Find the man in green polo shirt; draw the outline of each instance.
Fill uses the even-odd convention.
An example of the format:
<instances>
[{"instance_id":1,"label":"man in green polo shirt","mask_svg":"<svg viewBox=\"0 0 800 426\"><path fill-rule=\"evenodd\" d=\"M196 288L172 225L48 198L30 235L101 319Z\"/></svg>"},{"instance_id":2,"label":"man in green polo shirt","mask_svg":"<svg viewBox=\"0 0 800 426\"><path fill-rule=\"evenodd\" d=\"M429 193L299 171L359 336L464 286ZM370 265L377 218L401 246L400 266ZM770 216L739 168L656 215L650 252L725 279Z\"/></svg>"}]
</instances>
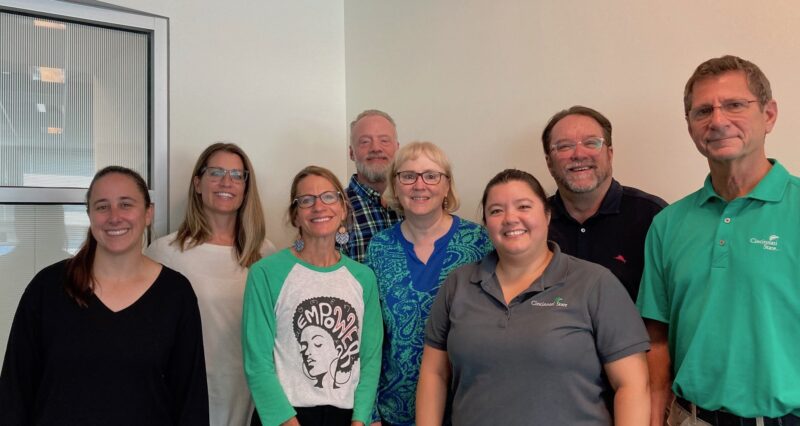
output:
<instances>
[{"instance_id":1,"label":"man in green polo shirt","mask_svg":"<svg viewBox=\"0 0 800 426\"><path fill-rule=\"evenodd\" d=\"M637 303L651 337L650 367L653 410L652 425L662 425L667 411L669 425L760 425L800 425L800 289L800 179L789 174L780 163L765 156L765 138L775 124L778 110L766 77L755 64L731 55L706 61L698 67L687 82L684 94L684 106L689 132L699 152L707 159L710 171L703 188L663 210L653 221L645 246L645 266ZM674 392L675 402L669 405Z\"/></svg>"}]
</instances>

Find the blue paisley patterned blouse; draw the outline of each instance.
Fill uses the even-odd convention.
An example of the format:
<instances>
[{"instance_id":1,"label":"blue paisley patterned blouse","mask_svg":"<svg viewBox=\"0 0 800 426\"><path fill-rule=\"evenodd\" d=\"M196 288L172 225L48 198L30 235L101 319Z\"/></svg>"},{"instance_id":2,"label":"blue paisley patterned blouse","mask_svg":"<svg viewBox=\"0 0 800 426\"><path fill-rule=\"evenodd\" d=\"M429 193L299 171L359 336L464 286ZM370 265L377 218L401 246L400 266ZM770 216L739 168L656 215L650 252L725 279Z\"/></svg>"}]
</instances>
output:
<instances>
[{"instance_id":1,"label":"blue paisley patterned blouse","mask_svg":"<svg viewBox=\"0 0 800 426\"><path fill-rule=\"evenodd\" d=\"M380 419L398 426L413 425L415 421L415 396L424 342L424 328L433 302L441 284L450 272L459 266L480 260L493 249L485 229L478 224L453 216L453 222L448 233L435 242L434 252L425 265L419 260L413 250L413 246L402 234L399 223L377 234L370 242L365 262L376 273L386 334L384 339L382 367L376 404L378 413L373 413L373 422Z\"/></svg>"}]
</instances>

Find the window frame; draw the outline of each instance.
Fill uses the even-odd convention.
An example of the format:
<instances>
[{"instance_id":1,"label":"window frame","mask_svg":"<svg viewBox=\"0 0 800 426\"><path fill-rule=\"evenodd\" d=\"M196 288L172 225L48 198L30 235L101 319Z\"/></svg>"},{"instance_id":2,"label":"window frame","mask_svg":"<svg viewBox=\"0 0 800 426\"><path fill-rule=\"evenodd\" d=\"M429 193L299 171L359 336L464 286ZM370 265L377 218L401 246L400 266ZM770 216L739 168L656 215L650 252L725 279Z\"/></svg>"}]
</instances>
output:
<instances>
[{"instance_id":1,"label":"window frame","mask_svg":"<svg viewBox=\"0 0 800 426\"><path fill-rule=\"evenodd\" d=\"M95 6L91 3L82 4L71 2L48 0L0 0L0 11L25 13L56 19L63 19L92 25L140 31L149 34L150 74L149 137L148 156L150 176L145 177L150 186L150 195L156 207L153 225L154 235L164 235L168 233L169 225L169 185L168 166L169 162L168 73L168 18L140 13L126 9ZM45 188L0 186L0 204L85 204L86 188Z\"/></svg>"}]
</instances>

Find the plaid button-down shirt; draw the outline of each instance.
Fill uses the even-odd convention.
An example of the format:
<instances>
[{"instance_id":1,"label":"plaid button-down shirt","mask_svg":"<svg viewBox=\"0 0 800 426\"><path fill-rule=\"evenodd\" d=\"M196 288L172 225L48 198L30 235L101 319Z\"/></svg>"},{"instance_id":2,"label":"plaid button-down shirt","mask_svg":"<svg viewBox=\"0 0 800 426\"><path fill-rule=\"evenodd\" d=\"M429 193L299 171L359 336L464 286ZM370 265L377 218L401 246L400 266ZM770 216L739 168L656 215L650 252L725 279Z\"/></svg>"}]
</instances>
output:
<instances>
[{"instance_id":1,"label":"plaid button-down shirt","mask_svg":"<svg viewBox=\"0 0 800 426\"><path fill-rule=\"evenodd\" d=\"M350 239L346 246L346 252L349 257L359 262L363 262L366 255L368 244L372 237L379 232L394 225L402 220L402 216L396 211L381 206L381 194L371 188L361 185L354 174L351 178L346 193L352 207L351 222L349 232Z\"/></svg>"}]
</instances>

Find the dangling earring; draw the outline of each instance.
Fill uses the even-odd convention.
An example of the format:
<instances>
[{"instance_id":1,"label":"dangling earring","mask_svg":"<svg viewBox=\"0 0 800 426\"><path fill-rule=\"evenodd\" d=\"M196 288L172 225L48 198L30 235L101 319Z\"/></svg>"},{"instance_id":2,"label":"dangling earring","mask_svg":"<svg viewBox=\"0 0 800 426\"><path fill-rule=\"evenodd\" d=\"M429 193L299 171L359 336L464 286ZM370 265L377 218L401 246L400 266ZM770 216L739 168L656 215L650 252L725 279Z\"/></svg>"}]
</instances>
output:
<instances>
[{"instance_id":1,"label":"dangling earring","mask_svg":"<svg viewBox=\"0 0 800 426\"><path fill-rule=\"evenodd\" d=\"M448 206L448 199L446 198L444 198L443 203L443 209L446 210Z\"/></svg>"},{"instance_id":2,"label":"dangling earring","mask_svg":"<svg viewBox=\"0 0 800 426\"><path fill-rule=\"evenodd\" d=\"M346 229L342 224L337 231L335 235L335 239L336 243L342 246L348 243L350 238L348 233Z\"/></svg>"},{"instance_id":3,"label":"dangling earring","mask_svg":"<svg viewBox=\"0 0 800 426\"><path fill-rule=\"evenodd\" d=\"M304 248L304 240L301 238L303 237L298 237L294 242L294 248L296 252L300 253Z\"/></svg>"}]
</instances>

